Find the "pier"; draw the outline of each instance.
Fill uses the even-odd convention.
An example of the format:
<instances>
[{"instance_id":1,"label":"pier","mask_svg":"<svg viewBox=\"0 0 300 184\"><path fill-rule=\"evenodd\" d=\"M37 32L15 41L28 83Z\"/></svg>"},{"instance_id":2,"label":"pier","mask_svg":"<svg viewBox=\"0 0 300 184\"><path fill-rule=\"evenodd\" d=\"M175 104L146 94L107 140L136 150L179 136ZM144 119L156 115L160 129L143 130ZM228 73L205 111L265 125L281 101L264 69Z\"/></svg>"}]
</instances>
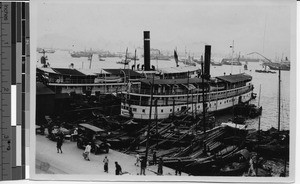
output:
<instances>
[{"instance_id":1,"label":"pier","mask_svg":"<svg viewBox=\"0 0 300 184\"><path fill-rule=\"evenodd\" d=\"M123 169L123 174L134 175L141 175L140 166L135 166L136 160L135 155L139 154L141 158L137 165L145 165L147 175L161 175L158 171L158 165L163 167L164 175L175 175L178 170L184 175L203 176L288 176L289 154L289 131L280 129L280 98L279 96L278 129L261 130L260 122L263 111L260 105L260 93L258 106L250 102L255 101L257 95L254 91L253 77L248 73L232 74L232 62L230 74L211 76L211 45L205 45L205 51L204 62L200 62L201 69L196 66L187 66L179 67L176 57L176 67L161 68L156 70L151 64L150 31L144 31L144 63L141 70L125 69L129 63L124 62L124 69L108 69L90 70L42 67L37 69L38 86L45 90L37 90L38 101L36 106L39 110L37 118L37 155L36 168L39 173L81 174L113 174L114 162L118 162ZM64 152L55 154L55 142L62 136L64 140L63 148ZM89 161L84 160L82 156L83 150L89 142L92 152ZM247 120L251 121L255 118L259 120L258 130L248 128ZM106 155L109 159L109 173L104 173L102 161ZM105 153L97 153L104 144L106 146ZM231 118L219 120L222 113ZM274 160L279 164L275 167L269 164ZM76 167L74 163L80 163L81 167ZM125 58L127 60L127 48Z\"/></svg>"}]
</instances>

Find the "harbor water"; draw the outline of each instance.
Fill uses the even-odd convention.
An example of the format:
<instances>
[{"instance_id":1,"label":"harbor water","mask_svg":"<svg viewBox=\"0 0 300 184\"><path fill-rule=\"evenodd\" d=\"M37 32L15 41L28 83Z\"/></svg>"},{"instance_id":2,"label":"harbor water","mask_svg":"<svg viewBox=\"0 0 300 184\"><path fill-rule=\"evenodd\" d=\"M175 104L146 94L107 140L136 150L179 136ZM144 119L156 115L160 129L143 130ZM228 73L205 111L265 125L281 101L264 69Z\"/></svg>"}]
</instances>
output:
<instances>
[{"instance_id":1,"label":"harbor water","mask_svg":"<svg viewBox=\"0 0 300 184\"><path fill-rule=\"evenodd\" d=\"M244 62L242 66L232 66L228 65L218 66L211 66L211 77L227 74L233 73L231 74L245 73L250 75L253 77L252 82L254 85L254 92L257 93L257 98L250 103L252 103L257 105L260 98L260 104L263 108L261 119L261 129L266 130L272 127L277 128L278 126L278 85L278 70L275 74L269 73L258 73L254 71L263 69L261 62L248 62L248 70L244 70ZM49 62L51 68L69 68L70 64L73 63L75 69L89 69L90 63L86 57L78 58L72 58L69 52L65 51L57 51L51 54L46 54L48 58L47 62ZM289 129L290 117L290 71L281 71L281 101L280 128L287 130ZM104 58L106 61L99 61L98 55L94 54L91 63L91 69L94 71L101 71L101 69L124 68L124 65L115 63L122 60L122 58ZM175 67L176 65L174 59L169 60L171 61L159 60L151 60L151 64L156 68ZM258 118L247 120L249 129L258 129ZM219 121L225 121L232 117L232 114L226 114L219 119ZM43 54L37 53L37 66L41 67L40 58ZM143 63L143 58L140 58L140 60L136 61L136 64L140 64L140 69ZM223 58L212 58L216 61L219 61ZM259 89L261 85L261 95L259 99ZM130 61L130 69L134 62L134 61ZM180 67L184 65L183 63L179 63ZM200 68L200 65L196 66Z\"/></svg>"}]
</instances>

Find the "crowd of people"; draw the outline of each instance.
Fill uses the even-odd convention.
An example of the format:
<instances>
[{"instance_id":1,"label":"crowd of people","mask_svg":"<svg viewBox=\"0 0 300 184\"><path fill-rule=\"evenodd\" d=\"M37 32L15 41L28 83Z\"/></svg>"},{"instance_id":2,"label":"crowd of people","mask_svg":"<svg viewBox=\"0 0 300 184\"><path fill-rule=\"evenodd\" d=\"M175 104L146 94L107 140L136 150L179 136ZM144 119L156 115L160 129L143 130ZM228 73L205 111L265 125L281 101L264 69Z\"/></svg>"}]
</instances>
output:
<instances>
[{"instance_id":1,"label":"crowd of people","mask_svg":"<svg viewBox=\"0 0 300 184\"><path fill-rule=\"evenodd\" d=\"M150 165L145 156L140 156L137 152L136 159L136 160L134 164L135 166L140 167L140 171L139 175L146 175L146 167ZM164 158L160 157L157 159L156 151L154 149L152 156L152 163L155 167L157 164L157 170L156 174L159 175L163 175L163 159ZM53 134L55 133L56 139L56 141L57 153L63 153L62 148L63 143L64 139L64 134L58 128L58 132L50 132ZM83 154L83 158L88 161L90 161L90 154L92 149L90 141L85 147ZM121 175L128 172L122 172L122 168L120 164L116 161L115 164L115 175ZM109 161L108 157L106 155L103 160L104 168L104 172L108 173ZM181 175L181 170L179 165L178 167L176 167L175 175ZM76 128L73 134L75 135L71 137L72 140L76 139L78 134ZM180 159L178 162L180 163Z\"/></svg>"}]
</instances>

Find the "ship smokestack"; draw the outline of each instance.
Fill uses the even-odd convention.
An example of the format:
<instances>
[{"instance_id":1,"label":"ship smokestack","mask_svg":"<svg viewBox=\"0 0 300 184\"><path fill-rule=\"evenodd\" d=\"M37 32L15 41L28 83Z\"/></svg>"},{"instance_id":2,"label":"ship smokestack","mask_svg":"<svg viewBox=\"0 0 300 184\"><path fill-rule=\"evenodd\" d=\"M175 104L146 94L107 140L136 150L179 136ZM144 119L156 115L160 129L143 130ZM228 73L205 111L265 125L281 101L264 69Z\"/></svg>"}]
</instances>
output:
<instances>
[{"instance_id":1,"label":"ship smokestack","mask_svg":"<svg viewBox=\"0 0 300 184\"><path fill-rule=\"evenodd\" d=\"M211 46L209 45L205 45L205 49L204 64L204 75L206 79L209 79L210 77L210 69L211 53Z\"/></svg>"},{"instance_id":2,"label":"ship smokestack","mask_svg":"<svg viewBox=\"0 0 300 184\"><path fill-rule=\"evenodd\" d=\"M150 71L150 31L144 31L144 71Z\"/></svg>"}]
</instances>

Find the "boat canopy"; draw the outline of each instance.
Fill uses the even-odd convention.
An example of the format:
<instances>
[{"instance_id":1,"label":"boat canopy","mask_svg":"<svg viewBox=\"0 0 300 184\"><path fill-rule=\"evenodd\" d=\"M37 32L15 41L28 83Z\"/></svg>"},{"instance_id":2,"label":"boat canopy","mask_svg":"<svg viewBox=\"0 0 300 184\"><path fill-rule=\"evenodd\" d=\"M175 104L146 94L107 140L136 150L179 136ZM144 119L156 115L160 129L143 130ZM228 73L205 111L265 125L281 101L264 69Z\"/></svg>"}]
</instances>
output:
<instances>
[{"instance_id":1,"label":"boat canopy","mask_svg":"<svg viewBox=\"0 0 300 184\"><path fill-rule=\"evenodd\" d=\"M122 75L125 73L127 76L129 73L130 77L142 77L143 75L139 73L129 69L79 69L61 68L37 68L37 69L46 73L50 73L59 75L76 76L96 76L100 74L107 74L118 75Z\"/></svg>"},{"instance_id":2,"label":"boat canopy","mask_svg":"<svg viewBox=\"0 0 300 184\"><path fill-rule=\"evenodd\" d=\"M81 123L83 124L78 124L81 126L94 131L97 132L102 132L106 131L102 129L92 125L85 123Z\"/></svg>"},{"instance_id":3,"label":"boat canopy","mask_svg":"<svg viewBox=\"0 0 300 184\"><path fill-rule=\"evenodd\" d=\"M154 79L154 80L154 84L161 85L171 85L182 84L186 84L190 83L188 84L202 83L202 78L198 78L194 77L196 78L191 78L175 79ZM152 81L153 81L153 79L141 79L140 81L143 83L151 85ZM208 81L204 79L204 83L208 83Z\"/></svg>"},{"instance_id":4,"label":"boat canopy","mask_svg":"<svg viewBox=\"0 0 300 184\"><path fill-rule=\"evenodd\" d=\"M98 69L97 70L89 69L77 69L78 71L88 76L93 76L103 73L108 73L103 71L102 71Z\"/></svg>"},{"instance_id":5,"label":"boat canopy","mask_svg":"<svg viewBox=\"0 0 300 184\"><path fill-rule=\"evenodd\" d=\"M250 75L242 74L235 74L237 75L232 75L220 76L216 77L216 78L226 82L233 83L244 82L248 82L252 80L252 77Z\"/></svg>"},{"instance_id":6,"label":"boat canopy","mask_svg":"<svg viewBox=\"0 0 300 184\"><path fill-rule=\"evenodd\" d=\"M247 149L243 149L238 152L238 153L242 155L244 158L249 159L250 158L250 154L248 150Z\"/></svg>"},{"instance_id":7,"label":"boat canopy","mask_svg":"<svg viewBox=\"0 0 300 184\"><path fill-rule=\"evenodd\" d=\"M77 76L86 76L86 75L82 73L75 69L61 68L52 68L56 73L62 75Z\"/></svg>"},{"instance_id":8,"label":"boat canopy","mask_svg":"<svg viewBox=\"0 0 300 184\"><path fill-rule=\"evenodd\" d=\"M201 69L194 66L183 66L181 67L174 67L162 68L158 69L158 71L164 74L179 73L183 73L192 72L200 70Z\"/></svg>"},{"instance_id":9,"label":"boat canopy","mask_svg":"<svg viewBox=\"0 0 300 184\"><path fill-rule=\"evenodd\" d=\"M46 73L50 73L57 74L52 68L47 68L49 67L45 68L37 68L40 70Z\"/></svg>"}]
</instances>

